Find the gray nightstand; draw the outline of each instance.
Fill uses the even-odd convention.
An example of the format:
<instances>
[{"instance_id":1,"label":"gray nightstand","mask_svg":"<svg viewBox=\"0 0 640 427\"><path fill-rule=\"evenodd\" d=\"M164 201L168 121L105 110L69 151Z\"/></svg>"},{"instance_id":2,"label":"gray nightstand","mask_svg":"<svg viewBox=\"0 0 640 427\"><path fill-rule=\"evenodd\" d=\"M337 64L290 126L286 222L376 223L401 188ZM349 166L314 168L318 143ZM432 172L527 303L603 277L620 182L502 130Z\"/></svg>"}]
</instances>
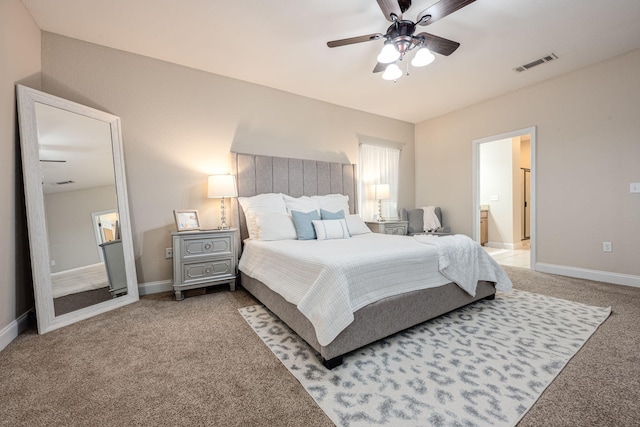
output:
<instances>
[{"instance_id":1,"label":"gray nightstand","mask_svg":"<svg viewBox=\"0 0 640 427\"><path fill-rule=\"evenodd\" d=\"M173 284L176 300L180 301L184 299L183 291L185 290L229 283L231 292L235 290L237 264L236 233L235 229L221 230L189 231L172 233L173 245Z\"/></svg>"},{"instance_id":2,"label":"gray nightstand","mask_svg":"<svg viewBox=\"0 0 640 427\"><path fill-rule=\"evenodd\" d=\"M387 221L381 222L374 221L366 222L366 225L370 228L372 232L384 234L403 235L407 234L408 221L394 220Z\"/></svg>"}]
</instances>

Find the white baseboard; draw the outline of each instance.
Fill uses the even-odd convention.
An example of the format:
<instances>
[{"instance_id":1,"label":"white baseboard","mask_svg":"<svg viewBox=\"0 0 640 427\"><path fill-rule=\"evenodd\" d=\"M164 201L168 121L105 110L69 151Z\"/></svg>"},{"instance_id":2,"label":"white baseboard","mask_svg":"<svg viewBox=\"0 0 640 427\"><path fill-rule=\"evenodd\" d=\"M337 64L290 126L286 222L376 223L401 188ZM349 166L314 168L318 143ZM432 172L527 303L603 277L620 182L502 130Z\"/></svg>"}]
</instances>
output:
<instances>
[{"instance_id":1,"label":"white baseboard","mask_svg":"<svg viewBox=\"0 0 640 427\"><path fill-rule=\"evenodd\" d=\"M160 281L144 283L138 285L139 294L140 296L153 294L171 291L173 291L173 282L170 280L163 280L165 281Z\"/></svg>"},{"instance_id":2,"label":"white baseboard","mask_svg":"<svg viewBox=\"0 0 640 427\"><path fill-rule=\"evenodd\" d=\"M30 315L33 310L29 310L20 316L0 331L0 352L6 347L22 332L27 329L30 325Z\"/></svg>"},{"instance_id":3,"label":"white baseboard","mask_svg":"<svg viewBox=\"0 0 640 427\"><path fill-rule=\"evenodd\" d=\"M487 242L485 246L498 249L502 249L513 250L520 249L523 247L522 242L513 243L493 242Z\"/></svg>"},{"instance_id":4,"label":"white baseboard","mask_svg":"<svg viewBox=\"0 0 640 427\"><path fill-rule=\"evenodd\" d=\"M535 271L571 277L609 283L634 287L640 287L640 276L638 276L587 269L572 267L542 263L535 263Z\"/></svg>"}]
</instances>

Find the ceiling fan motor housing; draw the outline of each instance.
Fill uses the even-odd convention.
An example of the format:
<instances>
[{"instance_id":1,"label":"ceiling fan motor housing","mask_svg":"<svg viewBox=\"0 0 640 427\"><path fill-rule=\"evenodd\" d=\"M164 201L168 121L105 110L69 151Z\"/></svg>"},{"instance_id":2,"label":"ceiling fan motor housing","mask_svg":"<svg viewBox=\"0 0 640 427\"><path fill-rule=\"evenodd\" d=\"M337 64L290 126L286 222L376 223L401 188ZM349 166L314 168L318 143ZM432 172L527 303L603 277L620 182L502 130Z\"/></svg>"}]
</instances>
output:
<instances>
[{"instance_id":1,"label":"ceiling fan motor housing","mask_svg":"<svg viewBox=\"0 0 640 427\"><path fill-rule=\"evenodd\" d=\"M415 31L416 24L408 20L401 20L403 21L398 21L391 25L387 30L386 37L394 44L402 56L411 48L412 43L414 43L414 39L413 35Z\"/></svg>"}]
</instances>

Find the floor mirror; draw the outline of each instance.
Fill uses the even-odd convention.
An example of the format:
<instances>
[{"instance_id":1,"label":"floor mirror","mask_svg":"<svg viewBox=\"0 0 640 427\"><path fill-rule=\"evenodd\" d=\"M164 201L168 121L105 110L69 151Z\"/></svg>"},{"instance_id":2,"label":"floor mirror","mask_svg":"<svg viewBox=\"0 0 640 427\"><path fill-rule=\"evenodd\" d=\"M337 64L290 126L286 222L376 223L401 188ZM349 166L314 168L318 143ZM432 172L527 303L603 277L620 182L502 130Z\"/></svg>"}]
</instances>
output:
<instances>
[{"instance_id":1,"label":"floor mirror","mask_svg":"<svg viewBox=\"0 0 640 427\"><path fill-rule=\"evenodd\" d=\"M24 86L17 85L18 110L24 184L38 332L42 334L133 302L139 298L131 233L126 185L120 117Z\"/></svg>"}]
</instances>

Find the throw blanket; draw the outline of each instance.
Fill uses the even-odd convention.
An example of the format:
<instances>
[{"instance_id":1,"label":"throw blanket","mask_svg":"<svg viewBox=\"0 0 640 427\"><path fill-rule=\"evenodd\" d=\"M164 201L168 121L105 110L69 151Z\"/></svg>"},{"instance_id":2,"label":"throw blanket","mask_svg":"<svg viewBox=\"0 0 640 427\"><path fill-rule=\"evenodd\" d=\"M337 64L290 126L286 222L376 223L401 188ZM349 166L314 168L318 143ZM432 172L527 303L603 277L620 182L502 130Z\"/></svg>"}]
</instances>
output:
<instances>
[{"instance_id":1,"label":"throw blanket","mask_svg":"<svg viewBox=\"0 0 640 427\"><path fill-rule=\"evenodd\" d=\"M429 235L415 235L414 238L419 242L436 247L439 255L439 269L440 273L463 289L472 296L475 296L478 279L496 283L496 290L507 292L512 289L512 283L504 271L490 255L476 242L467 236L458 234L459 235L441 237Z\"/></svg>"},{"instance_id":2,"label":"throw blanket","mask_svg":"<svg viewBox=\"0 0 640 427\"><path fill-rule=\"evenodd\" d=\"M433 206L422 207L424 213L423 215L424 231L436 230L440 228L441 224L435 212L435 207Z\"/></svg>"}]
</instances>

